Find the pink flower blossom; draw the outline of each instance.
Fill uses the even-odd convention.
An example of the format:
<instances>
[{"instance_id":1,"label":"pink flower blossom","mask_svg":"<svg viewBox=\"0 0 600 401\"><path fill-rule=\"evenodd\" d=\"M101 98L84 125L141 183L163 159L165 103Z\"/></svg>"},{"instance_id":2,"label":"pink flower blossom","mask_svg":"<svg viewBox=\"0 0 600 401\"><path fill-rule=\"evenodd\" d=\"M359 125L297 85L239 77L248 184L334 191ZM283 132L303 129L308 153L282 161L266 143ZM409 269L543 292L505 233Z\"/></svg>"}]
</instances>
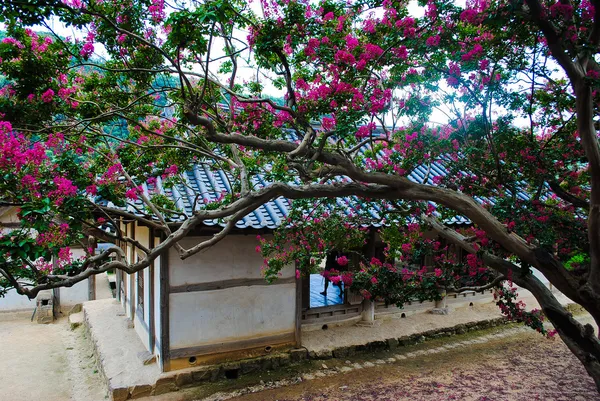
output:
<instances>
[{"instance_id":1,"label":"pink flower blossom","mask_svg":"<svg viewBox=\"0 0 600 401\"><path fill-rule=\"evenodd\" d=\"M427 46L431 47L438 46L440 42L440 38L441 39L439 35L435 35L427 38L426 43Z\"/></svg>"},{"instance_id":2,"label":"pink flower blossom","mask_svg":"<svg viewBox=\"0 0 600 401\"><path fill-rule=\"evenodd\" d=\"M97 195L98 191L98 189L96 185L91 185L86 187L86 192L91 195L93 196Z\"/></svg>"},{"instance_id":3,"label":"pink flower blossom","mask_svg":"<svg viewBox=\"0 0 600 401\"><path fill-rule=\"evenodd\" d=\"M51 103L53 100L55 93L52 89L48 89L41 95L42 101L45 103Z\"/></svg>"},{"instance_id":4,"label":"pink flower blossom","mask_svg":"<svg viewBox=\"0 0 600 401\"><path fill-rule=\"evenodd\" d=\"M6 44L10 44L15 46L20 49L22 49L25 47L21 42L14 38L10 37L7 37L2 40L2 43Z\"/></svg>"},{"instance_id":5,"label":"pink flower blossom","mask_svg":"<svg viewBox=\"0 0 600 401\"><path fill-rule=\"evenodd\" d=\"M173 164L165 169L164 172L166 176L173 176L177 174L178 170L178 166Z\"/></svg>"},{"instance_id":6,"label":"pink flower blossom","mask_svg":"<svg viewBox=\"0 0 600 401\"><path fill-rule=\"evenodd\" d=\"M89 42L86 42L80 51L80 55L86 58L88 58L94 51L94 47L93 43Z\"/></svg>"},{"instance_id":7,"label":"pink flower blossom","mask_svg":"<svg viewBox=\"0 0 600 401\"><path fill-rule=\"evenodd\" d=\"M139 188L135 187L128 190L127 190L125 194L126 198L133 201L138 200L138 198Z\"/></svg>"},{"instance_id":8,"label":"pink flower blossom","mask_svg":"<svg viewBox=\"0 0 600 401\"><path fill-rule=\"evenodd\" d=\"M340 266L344 266L348 265L349 260L348 259L346 256L341 256L336 259L338 265Z\"/></svg>"},{"instance_id":9,"label":"pink flower blossom","mask_svg":"<svg viewBox=\"0 0 600 401\"><path fill-rule=\"evenodd\" d=\"M322 125L323 129L327 131L331 131L335 129L336 125L336 123L335 118L325 117L322 120Z\"/></svg>"}]
</instances>

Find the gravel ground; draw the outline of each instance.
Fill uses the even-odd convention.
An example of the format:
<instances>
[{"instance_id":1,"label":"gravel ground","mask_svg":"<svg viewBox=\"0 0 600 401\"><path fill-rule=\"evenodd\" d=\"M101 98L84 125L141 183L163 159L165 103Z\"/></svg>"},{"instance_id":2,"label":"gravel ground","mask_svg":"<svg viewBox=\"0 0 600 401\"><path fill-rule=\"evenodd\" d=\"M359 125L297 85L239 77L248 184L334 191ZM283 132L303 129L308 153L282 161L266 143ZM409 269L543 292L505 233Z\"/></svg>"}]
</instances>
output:
<instances>
[{"instance_id":1,"label":"gravel ground","mask_svg":"<svg viewBox=\"0 0 600 401\"><path fill-rule=\"evenodd\" d=\"M382 364L363 362L362 368L353 368L350 372L327 377L319 377L294 385L247 395L230 399L238 401L305 401L346 400L358 401L435 400L523 401L539 400L591 401L600 399L593 382L580 363L559 339L548 340L531 331L515 330L511 336L492 336L483 341L472 342L458 347L445 347L444 351L422 353L391 363ZM437 349L441 349L440 344L436 344Z\"/></svg>"}]
</instances>

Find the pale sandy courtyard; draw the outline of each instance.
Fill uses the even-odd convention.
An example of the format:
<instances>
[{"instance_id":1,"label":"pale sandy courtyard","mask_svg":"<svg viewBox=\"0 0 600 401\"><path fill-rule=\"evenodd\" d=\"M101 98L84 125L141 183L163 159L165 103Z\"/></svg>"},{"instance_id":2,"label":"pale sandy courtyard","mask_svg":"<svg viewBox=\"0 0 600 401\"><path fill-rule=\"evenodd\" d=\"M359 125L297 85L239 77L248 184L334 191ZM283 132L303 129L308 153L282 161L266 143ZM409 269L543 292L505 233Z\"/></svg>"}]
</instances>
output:
<instances>
[{"instance_id":1,"label":"pale sandy courtyard","mask_svg":"<svg viewBox=\"0 0 600 401\"><path fill-rule=\"evenodd\" d=\"M107 399L105 390L94 363L92 351L84 337L83 327L71 332L65 317L53 324L43 325L31 322L27 313L10 316L0 316L0 400L5 401L99 401Z\"/></svg>"}]
</instances>

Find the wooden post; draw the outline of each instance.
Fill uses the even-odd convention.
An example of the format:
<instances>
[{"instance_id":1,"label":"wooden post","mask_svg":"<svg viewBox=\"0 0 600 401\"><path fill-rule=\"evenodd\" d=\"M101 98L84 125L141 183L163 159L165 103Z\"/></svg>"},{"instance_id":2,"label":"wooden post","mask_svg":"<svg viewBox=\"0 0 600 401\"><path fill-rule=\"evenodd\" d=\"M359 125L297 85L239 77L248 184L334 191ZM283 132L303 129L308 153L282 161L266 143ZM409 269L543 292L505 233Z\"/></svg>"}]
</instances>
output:
<instances>
[{"instance_id":1,"label":"wooden post","mask_svg":"<svg viewBox=\"0 0 600 401\"><path fill-rule=\"evenodd\" d=\"M132 324L135 324L135 304L136 300L135 291L136 286L135 285L135 273L129 274L130 282L130 297L129 295L130 302L130 306L131 320ZM131 245L130 259L129 262L131 264L135 263L135 246ZM132 224L131 235L130 233L131 238L135 240L135 222L126 225Z\"/></svg>"},{"instance_id":2,"label":"wooden post","mask_svg":"<svg viewBox=\"0 0 600 401\"><path fill-rule=\"evenodd\" d=\"M295 342L297 348L301 347L301 336L302 314L303 305L302 288L302 278L297 276L296 281L296 306L295 304L296 309L295 336Z\"/></svg>"},{"instance_id":3,"label":"wooden post","mask_svg":"<svg viewBox=\"0 0 600 401\"><path fill-rule=\"evenodd\" d=\"M118 269L115 271L116 277L116 298L119 302L123 301L121 299L121 288L122 274L122 270Z\"/></svg>"},{"instance_id":4,"label":"wooden post","mask_svg":"<svg viewBox=\"0 0 600 401\"><path fill-rule=\"evenodd\" d=\"M169 264L168 262L169 254L168 250L161 255L160 264L160 313L161 335L161 367L163 372L170 371L170 344L169 297L170 288L169 279ZM164 235L160 237L164 241Z\"/></svg>"},{"instance_id":5,"label":"wooden post","mask_svg":"<svg viewBox=\"0 0 600 401\"><path fill-rule=\"evenodd\" d=\"M95 300L96 298L96 275L91 275L88 279L88 300Z\"/></svg>"},{"instance_id":6,"label":"wooden post","mask_svg":"<svg viewBox=\"0 0 600 401\"><path fill-rule=\"evenodd\" d=\"M151 264L149 268L149 286L148 284L149 298L148 312L149 322L149 351L154 355L155 339L155 329L154 306L155 289L154 274L154 266L156 261L154 260ZM154 229L150 227L148 231L149 235L149 248L152 250L154 247Z\"/></svg>"}]
</instances>

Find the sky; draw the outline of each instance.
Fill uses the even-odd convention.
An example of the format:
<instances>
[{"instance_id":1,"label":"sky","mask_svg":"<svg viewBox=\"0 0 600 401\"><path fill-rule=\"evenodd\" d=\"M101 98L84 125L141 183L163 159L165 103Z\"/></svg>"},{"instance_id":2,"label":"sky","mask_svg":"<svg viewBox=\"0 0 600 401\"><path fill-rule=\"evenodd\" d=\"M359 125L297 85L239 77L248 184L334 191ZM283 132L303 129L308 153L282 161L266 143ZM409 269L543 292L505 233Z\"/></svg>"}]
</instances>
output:
<instances>
[{"instance_id":1,"label":"sky","mask_svg":"<svg viewBox=\"0 0 600 401\"><path fill-rule=\"evenodd\" d=\"M49 27L57 34L64 37L84 38L88 32L83 32L71 27L67 27L57 19L55 18L48 21ZM452 115L451 108L447 105L443 105L441 110L435 110L431 117L431 124L446 124L449 120L448 115ZM240 65L237 82L241 82L245 80L250 80L256 77L257 71L253 65ZM264 87L263 95L277 97L283 97L284 91L278 89L273 86L269 79L264 78L260 80ZM222 39L216 39L215 45L211 51L211 58L217 58L225 55L223 50L224 45ZM412 15L418 17L424 15L424 9L418 6L417 1L413 0L408 4ZM94 47L94 56L101 60L109 56L102 45L96 43ZM248 2L254 12L260 15L262 14L260 4L258 0ZM214 62L211 67L211 71L221 82L225 81L226 76L217 74L218 65ZM238 38L244 41L248 33L244 31L238 30ZM197 73L202 73L200 66L197 66L191 70ZM47 27L41 26L35 30L43 31L47 31ZM449 89L445 86L445 82L440 82L442 88ZM461 105L456 103L458 108L460 111ZM4 28L0 23L0 29Z\"/></svg>"}]
</instances>

